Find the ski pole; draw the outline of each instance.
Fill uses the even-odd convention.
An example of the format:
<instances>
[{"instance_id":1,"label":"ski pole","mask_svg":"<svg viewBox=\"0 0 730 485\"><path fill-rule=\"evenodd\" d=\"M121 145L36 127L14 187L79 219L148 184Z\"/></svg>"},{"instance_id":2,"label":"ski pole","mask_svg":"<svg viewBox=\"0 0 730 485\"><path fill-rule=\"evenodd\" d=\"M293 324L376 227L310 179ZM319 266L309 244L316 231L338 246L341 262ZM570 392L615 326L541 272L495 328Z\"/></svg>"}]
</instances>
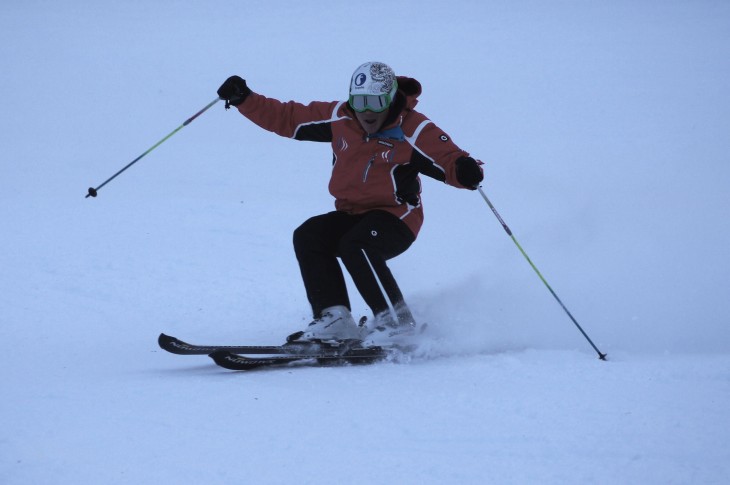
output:
<instances>
[{"instance_id":1,"label":"ski pole","mask_svg":"<svg viewBox=\"0 0 730 485\"><path fill-rule=\"evenodd\" d=\"M596 346L563 303L521 246L510 229L502 218L481 187L477 189L500 223L517 247L555 299L559 304L581 333L597 353L600 360L606 360L607 354L601 352Z\"/></svg>"},{"instance_id":2,"label":"ski pole","mask_svg":"<svg viewBox=\"0 0 730 485\"><path fill-rule=\"evenodd\" d=\"M88 189L88 193L84 198L93 197L97 197L99 190L118 176L137 162L176 133L191 122L221 99L218 97L203 108L166 136L139 156L101 184L95 188L91 187Z\"/></svg>"}]
</instances>

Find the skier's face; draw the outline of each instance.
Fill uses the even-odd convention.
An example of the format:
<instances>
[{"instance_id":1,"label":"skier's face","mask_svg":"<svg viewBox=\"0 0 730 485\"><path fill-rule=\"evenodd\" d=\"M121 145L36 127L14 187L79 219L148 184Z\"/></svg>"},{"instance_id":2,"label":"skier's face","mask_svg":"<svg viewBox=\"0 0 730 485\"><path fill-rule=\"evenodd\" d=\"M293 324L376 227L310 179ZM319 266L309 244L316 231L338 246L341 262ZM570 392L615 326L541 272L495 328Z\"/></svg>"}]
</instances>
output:
<instances>
[{"instance_id":1,"label":"skier's face","mask_svg":"<svg viewBox=\"0 0 730 485\"><path fill-rule=\"evenodd\" d=\"M389 110L387 110L377 113L371 111L355 112L356 118L368 135L372 135L378 132L387 118Z\"/></svg>"}]
</instances>

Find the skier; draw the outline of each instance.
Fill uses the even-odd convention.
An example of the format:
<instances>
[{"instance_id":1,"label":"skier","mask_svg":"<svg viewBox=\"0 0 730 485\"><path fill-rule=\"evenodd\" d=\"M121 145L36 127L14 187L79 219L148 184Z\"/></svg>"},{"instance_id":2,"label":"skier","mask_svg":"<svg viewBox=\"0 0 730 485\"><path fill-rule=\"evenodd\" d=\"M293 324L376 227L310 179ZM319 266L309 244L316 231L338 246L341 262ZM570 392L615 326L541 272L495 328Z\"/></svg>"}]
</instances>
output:
<instances>
[{"instance_id":1,"label":"skier","mask_svg":"<svg viewBox=\"0 0 730 485\"><path fill-rule=\"evenodd\" d=\"M283 102L253 92L240 76L229 77L217 91L220 98L258 126L282 136L295 139L330 143L333 151L333 166L328 190L335 199L335 211L309 218L294 231L293 242L308 300L311 305L314 320L304 329L289 336L290 341L337 341L350 339L363 340L366 345L386 345L414 333L415 323L386 261L406 251L415 240L424 219L419 173L456 187L475 190L483 178L482 164L457 146L445 132L414 108L422 91L420 83L413 78L396 76L392 68L381 62L368 62L359 66L350 78L349 101L314 102L304 105L293 101ZM369 330L358 326L352 316L345 280L337 257L341 260L362 297L373 313L374 323ZM381 287L386 293L395 311L393 316Z\"/></svg>"}]
</instances>

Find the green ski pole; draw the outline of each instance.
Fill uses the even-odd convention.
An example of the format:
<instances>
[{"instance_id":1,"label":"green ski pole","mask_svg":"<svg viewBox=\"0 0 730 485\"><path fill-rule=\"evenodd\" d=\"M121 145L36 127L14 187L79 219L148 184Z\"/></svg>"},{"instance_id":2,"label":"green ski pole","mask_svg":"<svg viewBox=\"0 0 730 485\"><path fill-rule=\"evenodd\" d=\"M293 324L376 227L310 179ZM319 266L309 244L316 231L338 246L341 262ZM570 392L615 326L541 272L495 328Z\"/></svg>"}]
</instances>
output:
<instances>
[{"instance_id":1,"label":"green ski pole","mask_svg":"<svg viewBox=\"0 0 730 485\"><path fill-rule=\"evenodd\" d=\"M85 198L92 197L97 197L99 190L118 176L137 162L176 133L184 127L191 123L195 119L211 107L220 100L220 98L216 98L174 130L154 145L105 181L95 188L94 187L90 187Z\"/></svg>"},{"instance_id":2,"label":"green ski pole","mask_svg":"<svg viewBox=\"0 0 730 485\"><path fill-rule=\"evenodd\" d=\"M547 288L577 328L597 353L600 360L606 360L607 354L601 352L589 337L557 295L518 242L513 233L502 218L481 187L477 189L500 223L525 258Z\"/></svg>"}]
</instances>

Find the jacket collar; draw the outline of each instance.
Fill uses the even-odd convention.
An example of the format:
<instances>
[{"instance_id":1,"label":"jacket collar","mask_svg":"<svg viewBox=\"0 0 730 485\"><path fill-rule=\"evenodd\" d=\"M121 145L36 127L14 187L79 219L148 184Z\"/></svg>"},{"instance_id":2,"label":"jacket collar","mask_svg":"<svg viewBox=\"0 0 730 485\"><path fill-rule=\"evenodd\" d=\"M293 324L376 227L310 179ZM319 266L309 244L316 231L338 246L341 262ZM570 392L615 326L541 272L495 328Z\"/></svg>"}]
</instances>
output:
<instances>
[{"instance_id":1,"label":"jacket collar","mask_svg":"<svg viewBox=\"0 0 730 485\"><path fill-rule=\"evenodd\" d=\"M405 140L405 136L400 124L398 124L389 128L383 129L378 132L374 134L369 136L369 138L376 138L380 139L401 141Z\"/></svg>"}]
</instances>

